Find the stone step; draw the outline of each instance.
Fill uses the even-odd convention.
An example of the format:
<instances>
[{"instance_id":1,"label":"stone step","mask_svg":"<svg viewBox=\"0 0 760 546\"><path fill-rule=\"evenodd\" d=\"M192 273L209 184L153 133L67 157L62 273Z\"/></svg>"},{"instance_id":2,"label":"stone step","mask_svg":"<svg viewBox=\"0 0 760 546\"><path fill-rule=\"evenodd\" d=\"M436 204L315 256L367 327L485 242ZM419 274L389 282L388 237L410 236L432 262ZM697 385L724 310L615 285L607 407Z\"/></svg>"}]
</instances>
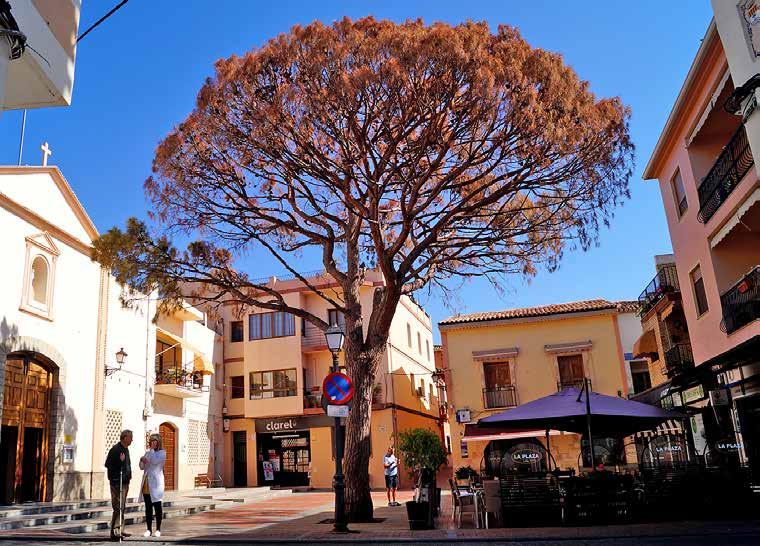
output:
<instances>
[{"instance_id":1,"label":"stone step","mask_svg":"<svg viewBox=\"0 0 760 546\"><path fill-rule=\"evenodd\" d=\"M73 521L97 518L111 513L110 501L103 504L97 504L96 506L32 514L21 515L3 518L0 522L0 530L6 530L46 526L52 524ZM125 508L125 514L139 511L144 509L144 505L136 502L128 502ZM167 501L162 504L166 508L173 506L178 501Z\"/></svg>"},{"instance_id":2,"label":"stone step","mask_svg":"<svg viewBox=\"0 0 760 546\"><path fill-rule=\"evenodd\" d=\"M97 515L84 519L61 521L44 524L35 527L35 532L45 532L79 534L110 529L111 514L110 510L100 511ZM200 502L184 501L182 502L174 502L169 506L165 506L163 510L163 518L167 519L214 510L218 504L211 502ZM124 523L130 525L142 523L146 521L144 510L133 509L125 512ZM13 530L9 530L0 534L0 540L11 540L14 536ZM132 505L127 508L139 507L137 505Z\"/></svg>"},{"instance_id":3,"label":"stone step","mask_svg":"<svg viewBox=\"0 0 760 546\"><path fill-rule=\"evenodd\" d=\"M66 501L35 503L27 503L15 505L4 505L0 506L0 518L4 518L26 515L50 513L111 505L108 499L98 499L96 500L70 501Z\"/></svg>"}]
</instances>

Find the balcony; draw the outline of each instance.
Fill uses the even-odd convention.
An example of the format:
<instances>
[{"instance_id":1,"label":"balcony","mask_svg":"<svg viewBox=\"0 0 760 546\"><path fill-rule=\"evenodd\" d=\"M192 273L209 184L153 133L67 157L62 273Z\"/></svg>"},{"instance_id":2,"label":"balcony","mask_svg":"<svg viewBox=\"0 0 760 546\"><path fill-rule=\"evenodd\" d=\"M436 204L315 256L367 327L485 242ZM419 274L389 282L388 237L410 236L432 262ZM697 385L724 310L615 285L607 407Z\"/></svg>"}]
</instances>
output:
<instances>
[{"instance_id":1,"label":"balcony","mask_svg":"<svg viewBox=\"0 0 760 546\"><path fill-rule=\"evenodd\" d=\"M483 389L484 407L487 409L513 407L517 405L516 390L514 386L503 386L501 387L487 387Z\"/></svg>"},{"instance_id":2,"label":"balcony","mask_svg":"<svg viewBox=\"0 0 760 546\"><path fill-rule=\"evenodd\" d=\"M580 390L584 389L584 379L582 378L580 379L562 380L557 384L558 392L571 388L574 388Z\"/></svg>"},{"instance_id":3,"label":"balcony","mask_svg":"<svg viewBox=\"0 0 760 546\"><path fill-rule=\"evenodd\" d=\"M323 331L310 323L306 322L302 329L301 345L302 351L307 353L312 352L317 352L327 350L326 338Z\"/></svg>"},{"instance_id":4,"label":"balcony","mask_svg":"<svg viewBox=\"0 0 760 546\"><path fill-rule=\"evenodd\" d=\"M721 302L723 317L721 329L729 334L760 318L760 266L755 266L752 270L721 296Z\"/></svg>"},{"instance_id":5,"label":"balcony","mask_svg":"<svg viewBox=\"0 0 760 546\"><path fill-rule=\"evenodd\" d=\"M208 391L209 387L203 383L203 375L198 372L188 371L176 368L164 369L157 368L156 373L155 385L154 389L157 394L162 394L182 398L188 398L197 397Z\"/></svg>"},{"instance_id":6,"label":"balcony","mask_svg":"<svg viewBox=\"0 0 760 546\"><path fill-rule=\"evenodd\" d=\"M690 343L678 343L665 352L664 357L664 365L661 371L669 377L672 377L681 373L694 366L694 361Z\"/></svg>"},{"instance_id":7,"label":"balcony","mask_svg":"<svg viewBox=\"0 0 760 546\"><path fill-rule=\"evenodd\" d=\"M698 189L700 207L698 218L700 222L707 223L753 166L754 162L744 126L741 125L724 148L717 160L703 180Z\"/></svg>"},{"instance_id":8,"label":"balcony","mask_svg":"<svg viewBox=\"0 0 760 546\"><path fill-rule=\"evenodd\" d=\"M304 392L304 414L323 414L324 412L321 403L321 390L318 386L316 389L312 388Z\"/></svg>"},{"instance_id":9,"label":"balcony","mask_svg":"<svg viewBox=\"0 0 760 546\"><path fill-rule=\"evenodd\" d=\"M680 291L679 282L675 265L665 265L660 268L655 276L640 295L638 299L640 306L640 315L643 316L663 298L667 294Z\"/></svg>"}]
</instances>

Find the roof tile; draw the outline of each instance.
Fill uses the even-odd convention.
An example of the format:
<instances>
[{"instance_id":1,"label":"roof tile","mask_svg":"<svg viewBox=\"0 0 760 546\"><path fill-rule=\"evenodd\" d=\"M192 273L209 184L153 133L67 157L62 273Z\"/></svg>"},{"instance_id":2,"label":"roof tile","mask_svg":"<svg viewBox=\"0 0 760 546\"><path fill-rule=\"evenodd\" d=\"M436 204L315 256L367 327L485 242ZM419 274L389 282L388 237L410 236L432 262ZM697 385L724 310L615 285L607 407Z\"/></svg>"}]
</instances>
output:
<instances>
[{"instance_id":1,"label":"roof tile","mask_svg":"<svg viewBox=\"0 0 760 546\"><path fill-rule=\"evenodd\" d=\"M613 302L602 299L595 299L525 308L520 308L452 316L438 323L441 325L447 325L498 320L506 320L520 318L527 318L561 314L602 310L621 310L621 304L626 304L632 302Z\"/></svg>"}]
</instances>

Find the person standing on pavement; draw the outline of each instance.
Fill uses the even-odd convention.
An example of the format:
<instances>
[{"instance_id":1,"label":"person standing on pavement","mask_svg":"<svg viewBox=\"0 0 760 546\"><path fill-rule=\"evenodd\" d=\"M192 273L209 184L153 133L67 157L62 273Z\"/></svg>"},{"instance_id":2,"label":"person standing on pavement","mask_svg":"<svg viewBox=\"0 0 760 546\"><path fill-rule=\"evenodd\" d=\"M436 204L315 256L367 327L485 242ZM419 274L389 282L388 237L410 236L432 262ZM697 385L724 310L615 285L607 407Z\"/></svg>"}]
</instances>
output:
<instances>
[{"instance_id":1,"label":"person standing on pavement","mask_svg":"<svg viewBox=\"0 0 760 546\"><path fill-rule=\"evenodd\" d=\"M110 538L113 542L131 535L123 530L124 509L131 476L131 463L128 449L132 442L133 434L131 430L123 430L120 435L120 441L109 450L105 463L110 489L113 514L110 527Z\"/></svg>"},{"instance_id":2,"label":"person standing on pavement","mask_svg":"<svg viewBox=\"0 0 760 546\"><path fill-rule=\"evenodd\" d=\"M394 453L394 449L391 445L387 451L386 455L384 456L383 461L386 488L389 506L397 506L401 505L396 501L396 492L398 485L398 461Z\"/></svg>"},{"instance_id":3,"label":"person standing on pavement","mask_svg":"<svg viewBox=\"0 0 760 546\"><path fill-rule=\"evenodd\" d=\"M149 450L140 458L139 465L140 469L144 470L143 481L141 488L145 505L147 530L144 534L145 537L156 536L161 537L162 509L162 501L164 493L164 467L166 460L166 453L163 448L161 434L151 434L149 441ZM156 532L152 533L153 516L155 512Z\"/></svg>"}]
</instances>

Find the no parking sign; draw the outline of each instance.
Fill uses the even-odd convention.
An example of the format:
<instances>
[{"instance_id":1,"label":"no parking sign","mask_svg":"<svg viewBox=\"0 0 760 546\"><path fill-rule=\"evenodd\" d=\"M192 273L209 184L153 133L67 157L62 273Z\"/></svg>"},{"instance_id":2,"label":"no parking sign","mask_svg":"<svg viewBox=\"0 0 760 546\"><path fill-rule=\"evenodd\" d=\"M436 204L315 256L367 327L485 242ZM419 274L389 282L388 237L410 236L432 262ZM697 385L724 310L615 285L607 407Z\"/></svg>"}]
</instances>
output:
<instances>
[{"instance_id":1,"label":"no parking sign","mask_svg":"<svg viewBox=\"0 0 760 546\"><path fill-rule=\"evenodd\" d=\"M323 398L324 396L330 405L345 405L351 400L354 394L354 387L350 378L345 374L341 372L334 372L327 375L323 382Z\"/></svg>"}]
</instances>

